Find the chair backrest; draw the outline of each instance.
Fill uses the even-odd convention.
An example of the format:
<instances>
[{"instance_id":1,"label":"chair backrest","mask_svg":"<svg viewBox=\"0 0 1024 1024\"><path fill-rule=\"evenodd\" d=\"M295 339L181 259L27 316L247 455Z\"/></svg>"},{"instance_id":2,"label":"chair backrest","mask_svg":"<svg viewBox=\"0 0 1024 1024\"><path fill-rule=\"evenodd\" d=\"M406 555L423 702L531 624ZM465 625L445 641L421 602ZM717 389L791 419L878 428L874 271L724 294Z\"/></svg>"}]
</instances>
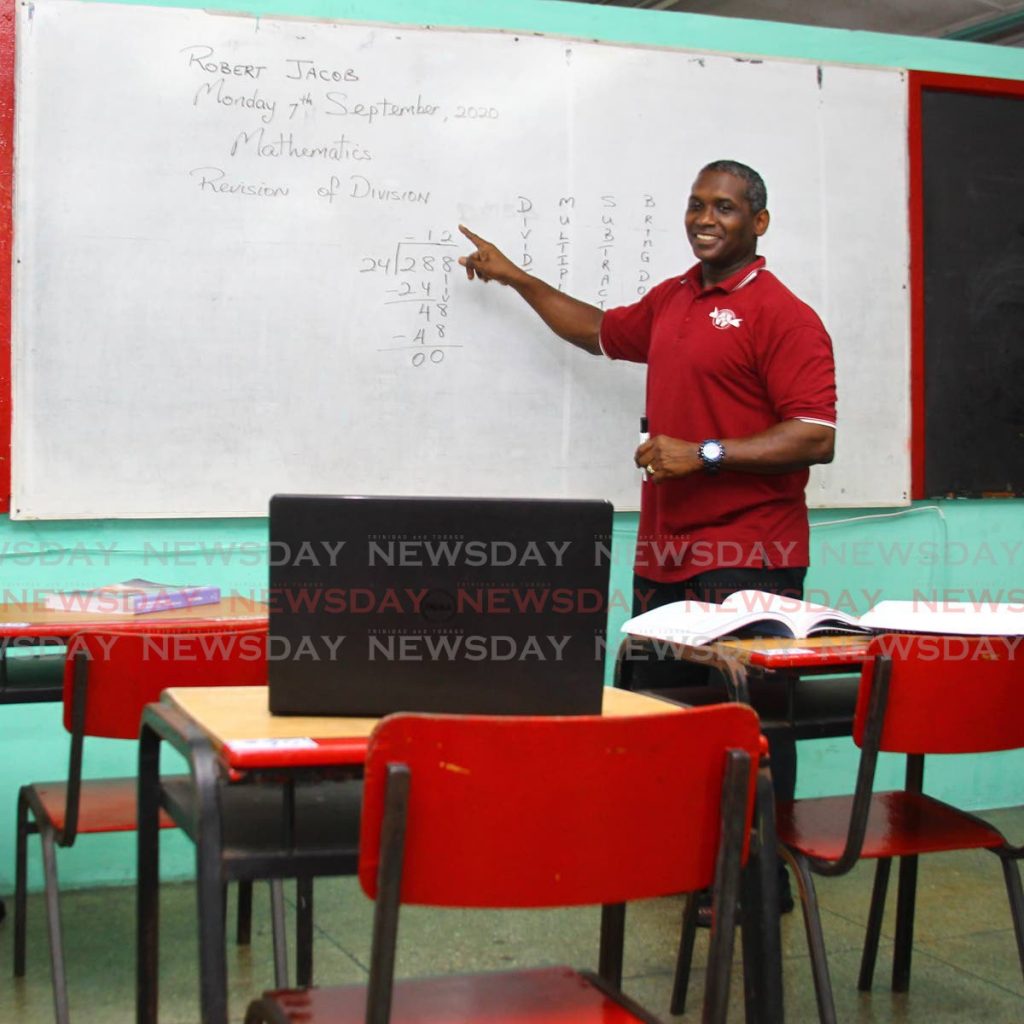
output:
<instances>
[{"instance_id":1,"label":"chair backrest","mask_svg":"<svg viewBox=\"0 0 1024 1024\"><path fill-rule=\"evenodd\" d=\"M380 834L389 766L408 765L409 793L400 902L439 906L516 907L614 903L706 887L713 879L722 815L723 784L729 750L747 754L744 844L750 829L761 729L752 709L736 704L634 717L552 717L425 715L398 714L384 719L371 737L366 764L359 875L366 894L375 897L381 850Z\"/></svg>"},{"instance_id":2,"label":"chair backrest","mask_svg":"<svg viewBox=\"0 0 1024 1024\"><path fill-rule=\"evenodd\" d=\"M1012 749L1024 746L1024 638L1003 636L987 637L891 634L873 638L863 669L854 724L854 740L863 745L871 698L882 672L889 672L888 693L879 750L910 754L974 753Z\"/></svg>"},{"instance_id":3,"label":"chair backrest","mask_svg":"<svg viewBox=\"0 0 1024 1024\"><path fill-rule=\"evenodd\" d=\"M64 676L64 723L69 732L75 733L75 673L83 674L87 695L78 712L82 717L82 735L137 739L142 709L148 703L158 700L161 692L168 687L239 685L267 685L267 629L265 625L227 624L215 629L182 626L86 629L75 634L68 640Z\"/></svg>"}]
</instances>

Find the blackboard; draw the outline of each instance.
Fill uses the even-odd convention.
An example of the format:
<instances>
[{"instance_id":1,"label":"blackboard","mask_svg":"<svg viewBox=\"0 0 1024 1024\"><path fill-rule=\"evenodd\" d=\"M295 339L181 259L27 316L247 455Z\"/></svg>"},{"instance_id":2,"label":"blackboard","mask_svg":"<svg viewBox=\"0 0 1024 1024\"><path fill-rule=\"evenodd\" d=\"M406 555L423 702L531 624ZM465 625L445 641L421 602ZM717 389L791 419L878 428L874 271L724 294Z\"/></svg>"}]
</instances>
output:
<instances>
[{"instance_id":1,"label":"blackboard","mask_svg":"<svg viewBox=\"0 0 1024 1024\"><path fill-rule=\"evenodd\" d=\"M949 495L1024 494L1024 159L1024 96L924 87L921 96L921 187L924 287L923 358L924 443L923 497Z\"/></svg>"},{"instance_id":2,"label":"blackboard","mask_svg":"<svg viewBox=\"0 0 1024 1024\"><path fill-rule=\"evenodd\" d=\"M901 72L601 44L512 33L405 28L64 0L18 4L13 304L13 518L263 515L272 492L594 497L635 508L639 481L632 460L643 403L643 369L595 359L554 339L513 292L466 281L455 264L463 221L564 290L605 307L625 302L693 263L682 231L683 205L697 168L723 155L745 161L765 174L773 220L761 248L778 277L820 313L836 343L840 422L836 460L812 472L808 500L815 506L892 505L909 501L909 339L905 74Z\"/></svg>"}]
</instances>

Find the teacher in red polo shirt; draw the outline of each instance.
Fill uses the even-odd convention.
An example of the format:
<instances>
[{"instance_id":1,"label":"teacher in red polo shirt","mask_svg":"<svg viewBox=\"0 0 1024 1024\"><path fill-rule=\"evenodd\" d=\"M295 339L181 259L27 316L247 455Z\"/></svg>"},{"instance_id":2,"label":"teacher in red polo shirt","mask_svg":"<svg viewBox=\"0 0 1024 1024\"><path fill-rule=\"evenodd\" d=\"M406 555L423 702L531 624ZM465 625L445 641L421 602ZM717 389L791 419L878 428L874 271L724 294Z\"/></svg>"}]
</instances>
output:
<instances>
[{"instance_id":1,"label":"teacher in red polo shirt","mask_svg":"<svg viewBox=\"0 0 1024 1024\"><path fill-rule=\"evenodd\" d=\"M685 213L686 234L698 262L683 274L660 283L635 304L604 311L566 295L518 267L490 243L463 227L476 250L460 260L471 280L496 281L514 288L558 336L594 354L647 364L647 415L650 438L635 451L635 461L644 471L634 579L634 613L682 599L720 602L736 590L753 589L801 598L809 554L809 530L805 494L809 465L831 462L834 450L836 397L832 343L818 316L767 270L756 244L770 225L762 176L742 163L721 159L702 168L693 185ZM771 747L777 796L791 800L795 783L795 745L791 738L778 737ZM640 686L679 685L679 666L652 665L642 669Z\"/></svg>"}]
</instances>

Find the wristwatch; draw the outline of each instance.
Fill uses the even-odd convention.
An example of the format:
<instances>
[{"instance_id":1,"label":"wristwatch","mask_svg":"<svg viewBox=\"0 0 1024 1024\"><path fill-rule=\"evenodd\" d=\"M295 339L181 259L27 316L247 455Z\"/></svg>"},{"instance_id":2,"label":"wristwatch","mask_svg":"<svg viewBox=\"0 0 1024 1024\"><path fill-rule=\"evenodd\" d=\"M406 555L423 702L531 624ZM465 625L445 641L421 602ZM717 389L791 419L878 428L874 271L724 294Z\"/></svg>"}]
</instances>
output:
<instances>
[{"instance_id":1,"label":"wristwatch","mask_svg":"<svg viewBox=\"0 0 1024 1024\"><path fill-rule=\"evenodd\" d=\"M725 449L721 442L715 439L709 439L699 443L698 454L705 470L710 473L716 473L723 463L725 456Z\"/></svg>"}]
</instances>

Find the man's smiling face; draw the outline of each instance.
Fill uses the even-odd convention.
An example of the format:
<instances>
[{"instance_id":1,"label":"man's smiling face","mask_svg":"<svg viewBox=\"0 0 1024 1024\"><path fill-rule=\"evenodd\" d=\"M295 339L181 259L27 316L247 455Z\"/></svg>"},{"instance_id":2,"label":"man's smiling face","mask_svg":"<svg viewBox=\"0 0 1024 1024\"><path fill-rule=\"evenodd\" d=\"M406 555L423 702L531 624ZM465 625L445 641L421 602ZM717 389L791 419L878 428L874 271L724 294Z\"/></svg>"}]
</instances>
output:
<instances>
[{"instance_id":1,"label":"man's smiling face","mask_svg":"<svg viewBox=\"0 0 1024 1024\"><path fill-rule=\"evenodd\" d=\"M746 193L746 184L744 180L730 173L718 171L702 171L694 183L685 214L686 233L694 254L703 263L705 284L712 284L724 279L753 260L756 254L757 239L767 230L769 219L767 210L752 212Z\"/></svg>"}]
</instances>

